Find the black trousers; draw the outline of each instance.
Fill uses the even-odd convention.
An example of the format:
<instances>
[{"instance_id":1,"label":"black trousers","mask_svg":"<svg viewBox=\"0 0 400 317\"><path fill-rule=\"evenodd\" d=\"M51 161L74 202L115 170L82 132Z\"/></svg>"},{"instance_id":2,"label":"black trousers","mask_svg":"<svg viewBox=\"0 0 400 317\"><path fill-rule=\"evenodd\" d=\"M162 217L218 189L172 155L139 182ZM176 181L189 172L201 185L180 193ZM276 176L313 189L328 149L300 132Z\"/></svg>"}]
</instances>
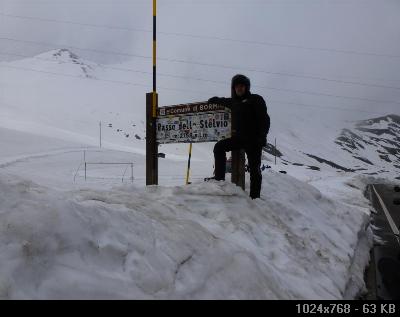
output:
<instances>
[{"instance_id":1,"label":"black trousers","mask_svg":"<svg viewBox=\"0 0 400 317\"><path fill-rule=\"evenodd\" d=\"M254 199L259 198L260 196L262 182L261 163L262 150L262 146L248 144L236 138L228 138L217 143L214 148L215 166L215 180L225 180L226 164L226 152L238 150L245 150L247 156L249 169L250 169L250 197Z\"/></svg>"}]
</instances>

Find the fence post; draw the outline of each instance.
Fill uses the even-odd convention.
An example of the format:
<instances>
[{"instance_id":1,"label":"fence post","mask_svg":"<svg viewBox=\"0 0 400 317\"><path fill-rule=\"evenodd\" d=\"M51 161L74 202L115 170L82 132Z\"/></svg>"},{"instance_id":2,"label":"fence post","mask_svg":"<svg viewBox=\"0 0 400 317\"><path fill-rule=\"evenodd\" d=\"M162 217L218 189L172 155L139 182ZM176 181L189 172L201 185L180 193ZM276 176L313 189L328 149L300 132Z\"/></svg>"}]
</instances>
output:
<instances>
[{"instance_id":1,"label":"fence post","mask_svg":"<svg viewBox=\"0 0 400 317\"><path fill-rule=\"evenodd\" d=\"M158 146L156 138L156 117L153 113L153 93L147 93L146 96L146 185L158 185ZM156 95L156 104L158 108L158 95Z\"/></svg>"},{"instance_id":2,"label":"fence post","mask_svg":"<svg viewBox=\"0 0 400 317\"><path fill-rule=\"evenodd\" d=\"M242 150L238 151L232 151L232 183L233 183L245 190L245 152Z\"/></svg>"}]
</instances>

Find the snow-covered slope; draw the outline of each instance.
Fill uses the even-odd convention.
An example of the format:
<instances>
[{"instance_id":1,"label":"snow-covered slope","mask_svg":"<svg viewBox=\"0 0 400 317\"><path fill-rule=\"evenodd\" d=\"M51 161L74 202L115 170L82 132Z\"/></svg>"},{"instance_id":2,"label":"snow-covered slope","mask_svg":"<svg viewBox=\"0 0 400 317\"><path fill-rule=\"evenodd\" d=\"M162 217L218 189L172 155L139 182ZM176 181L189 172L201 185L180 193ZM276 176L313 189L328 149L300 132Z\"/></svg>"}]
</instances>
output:
<instances>
[{"instance_id":1,"label":"snow-covered slope","mask_svg":"<svg viewBox=\"0 0 400 317\"><path fill-rule=\"evenodd\" d=\"M354 173L366 175L378 175L384 178L395 178L400 168L400 120L398 115L388 115L386 116L357 121L353 123L347 123L346 128L328 129L324 129L321 125L316 124L320 129L321 135L315 134L310 138L304 135L304 132L299 132L300 136L290 132L286 134L287 140L280 146L276 150L273 144L269 144L266 150L271 155L277 154L282 164L301 167L308 169L319 170L334 170L339 172Z\"/></svg>"},{"instance_id":2,"label":"snow-covered slope","mask_svg":"<svg viewBox=\"0 0 400 317\"><path fill-rule=\"evenodd\" d=\"M0 63L0 127L29 132L93 146L99 145L99 123L102 122L103 145L108 148L144 154L145 144L144 104L146 91L150 89L142 79L146 74L142 64L136 61L117 65L101 65L81 59L78 55L66 48L45 53L38 56L8 63ZM314 169L331 169L339 171L349 171L365 169L365 173L382 172L391 168L374 169L368 162L368 155L374 155L375 149L374 145L369 143L365 144L365 153L348 153L349 148L345 148L339 144L349 131L353 131L356 120L360 118L358 113L349 113L348 122L343 122L343 113L334 109L317 110L313 108L276 105L268 101L268 91L260 92L266 97L272 119L272 126L269 140L272 144L277 137L281 164L301 166ZM164 90L160 93L161 105L206 99L211 96L218 93L217 88L210 86L209 93L201 93L194 91ZM195 144L193 160L212 161L212 144ZM173 156L184 158L187 151L186 146L178 145L161 146L161 151ZM272 161L273 148L271 144L265 158L267 163ZM380 153L380 161L385 160L390 163L385 154ZM392 143L398 132L392 130ZM161 76L160 81L168 83L168 78ZM212 162L208 168L212 170ZM359 125L356 130L361 131ZM378 138L385 137L379 134Z\"/></svg>"},{"instance_id":3,"label":"snow-covered slope","mask_svg":"<svg viewBox=\"0 0 400 317\"><path fill-rule=\"evenodd\" d=\"M345 129L335 142L344 150L352 155L354 159L358 160L357 165L358 170L367 170L366 174L374 175L388 173L399 173L400 169L400 116L394 115L388 115L388 116L371 119L358 122L353 130Z\"/></svg>"},{"instance_id":4,"label":"snow-covered slope","mask_svg":"<svg viewBox=\"0 0 400 317\"><path fill-rule=\"evenodd\" d=\"M103 71L101 66L81 59L69 50L54 50L35 57L9 63L0 63L1 68L0 77L0 126L67 140L94 145L99 145L99 123L102 122L103 130L104 145L118 145L122 148L143 149L144 127L144 107L137 106L144 100L144 95L138 94L135 86L123 85L113 82L112 76L108 76L109 81L101 81L96 79Z\"/></svg>"},{"instance_id":5,"label":"snow-covered slope","mask_svg":"<svg viewBox=\"0 0 400 317\"><path fill-rule=\"evenodd\" d=\"M0 268L0 299L45 299L88 298L173 299L330 299L353 298L363 287L363 268L367 262L369 245L365 226L368 222L368 202L359 196L357 206L328 199L313 187L288 176L270 171L264 184L263 200L253 201L239 188L227 183L201 183L183 187L123 187L105 191L89 189L76 192L60 192L0 173L0 256L2 264Z\"/></svg>"},{"instance_id":6,"label":"snow-covered slope","mask_svg":"<svg viewBox=\"0 0 400 317\"><path fill-rule=\"evenodd\" d=\"M83 148L83 144L67 142L65 140L48 137L2 128L0 128L0 145L1 151L0 164L10 163L19 158L34 156L46 152L53 152L70 149Z\"/></svg>"},{"instance_id":7,"label":"snow-covered slope","mask_svg":"<svg viewBox=\"0 0 400 317\"><path fill-rule=\"evenodd\" d=\"M47 137L1 129L0 147L7 149L0 172L0 254L3 263L0 269L0 299L87 298L146 298L317 299L353 298L364 290L363 270L369 259L369 203L362 195L364 185L351 177L345 178L310 170L308 176L301 170L297 178L306 179L309 184L286 175L272 171L264 173L262 200L253 201L241 190L229 183L204 183L196 181L191 186L171 186L180 172L179 161L162 160L161 177L169 186L143 188L143 178L136 180L144 168L144 157L138 154L87 148L87 159L91 161L104 160L135 161L135 185L114 186L122 181L116 177L118 171L105 167L88 173L89 179L84 183L81 174L73 184L73 174L82 159L83 150L79 145ZM180 179L184 176L183 161Z\"/></svg>"},{"instance_id":8,"label":"snow-covered slope","mask_svg":"<svg viewBox=\"0 0 400 317\"><path fill-rule=\"evenodd\" d=\"M330 109L322 121L321 113L307 108L278 108L270 105L272 124L270 143L277 137L280 156L277 167L272 164L274 147L270 144L264 155L264 163L273 165L271 170L264 171L262 200L250 201L245 193L227 183L203 184L201 179L212 174L212 144L195 144L192 163L191 186L176 186L184 183L186 168L187 145L162 146L160 151L167 153L167 158L160 161L160 187L144 188L145 158L144 98L148 88L131 72L120 72L117 68L141 69L142 64L130 62L120 65L100 65L82 59L70 50L54 50L29 59L0 64L0 148L0 240L0 256L4 263L0 269L0 297L7 298L299 298L313 299L354 298L363 288L363 271L368 260L368 222L369 204L362 195L364 184L355 174L376 172L382 169L378 157L373 166L353 156L365 157L388 142L396 142L397 135L372 143L371 131L364 131L366 125L385 126L396 134L399 126L393 126L395 117L364 123L355 130L364 140L365 153L348 151L349 139L343 140L342 131L354 130L351 122L343 123L342 116ZM134 185L127 185L125 167L98 166L88 170L86 182L82 168L83 157L90 162L119 162L134 163ZM161 105L204 99L219 93L211 88L209 94L164 92ZM99 122L102 122L103 149L99 149ZM283 169L291 176L275 172ZM388 163L383 169L391 171Z\"/></svg>"}]
</instances>

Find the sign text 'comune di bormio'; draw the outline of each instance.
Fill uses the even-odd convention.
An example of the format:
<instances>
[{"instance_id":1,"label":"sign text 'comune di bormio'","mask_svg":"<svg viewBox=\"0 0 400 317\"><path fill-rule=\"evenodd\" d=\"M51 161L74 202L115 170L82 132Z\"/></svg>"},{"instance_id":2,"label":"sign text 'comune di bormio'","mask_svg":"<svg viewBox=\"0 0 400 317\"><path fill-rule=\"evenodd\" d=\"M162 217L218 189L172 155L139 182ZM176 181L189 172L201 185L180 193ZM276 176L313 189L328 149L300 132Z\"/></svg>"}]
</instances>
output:
<instances>
[{"instance_id":1,"label":"sign text 'comune di bormio'","mask_svg":"<svg viewBox=\"0 0 400 317\"><path fill-rule=\"evenodd\" d=\"M157 114L156 127L157 143L161 144L174 143L189 143L214 142L231 137L231 114L230 110L220 105L214 104L209 104L206 102L199 103L195 103L164 107L158 109Z\"/></svg>"}]
</instances>

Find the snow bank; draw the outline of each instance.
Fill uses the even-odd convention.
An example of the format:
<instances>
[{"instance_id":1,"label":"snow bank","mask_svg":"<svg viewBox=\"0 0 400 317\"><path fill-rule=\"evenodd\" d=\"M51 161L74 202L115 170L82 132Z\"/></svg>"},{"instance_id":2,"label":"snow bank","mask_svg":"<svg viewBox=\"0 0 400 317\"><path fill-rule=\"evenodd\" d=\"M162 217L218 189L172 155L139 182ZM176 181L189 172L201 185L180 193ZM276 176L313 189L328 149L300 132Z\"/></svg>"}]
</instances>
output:
<instances>
[{"instance_id":1,"label":"snow bank","mask_svg":"<svg viewBox=\"0 0 400 317\"><path fill-rule=\"evenodd\" d=\"M362 289L363 262L358 270L353 269L359 247L365 247L365 226L368 222L368 208L358 202L358 206L332 201L312 186L285 175L269 171L266 176L261 200L252 201L238 188L228 183L204 183L178 187L122 187L107 191L83 190L71 192L60 192L0 173L0 299L253 299L340 299L346 297L351 287L353 296Z\"/></svg>"}]
</instances>

